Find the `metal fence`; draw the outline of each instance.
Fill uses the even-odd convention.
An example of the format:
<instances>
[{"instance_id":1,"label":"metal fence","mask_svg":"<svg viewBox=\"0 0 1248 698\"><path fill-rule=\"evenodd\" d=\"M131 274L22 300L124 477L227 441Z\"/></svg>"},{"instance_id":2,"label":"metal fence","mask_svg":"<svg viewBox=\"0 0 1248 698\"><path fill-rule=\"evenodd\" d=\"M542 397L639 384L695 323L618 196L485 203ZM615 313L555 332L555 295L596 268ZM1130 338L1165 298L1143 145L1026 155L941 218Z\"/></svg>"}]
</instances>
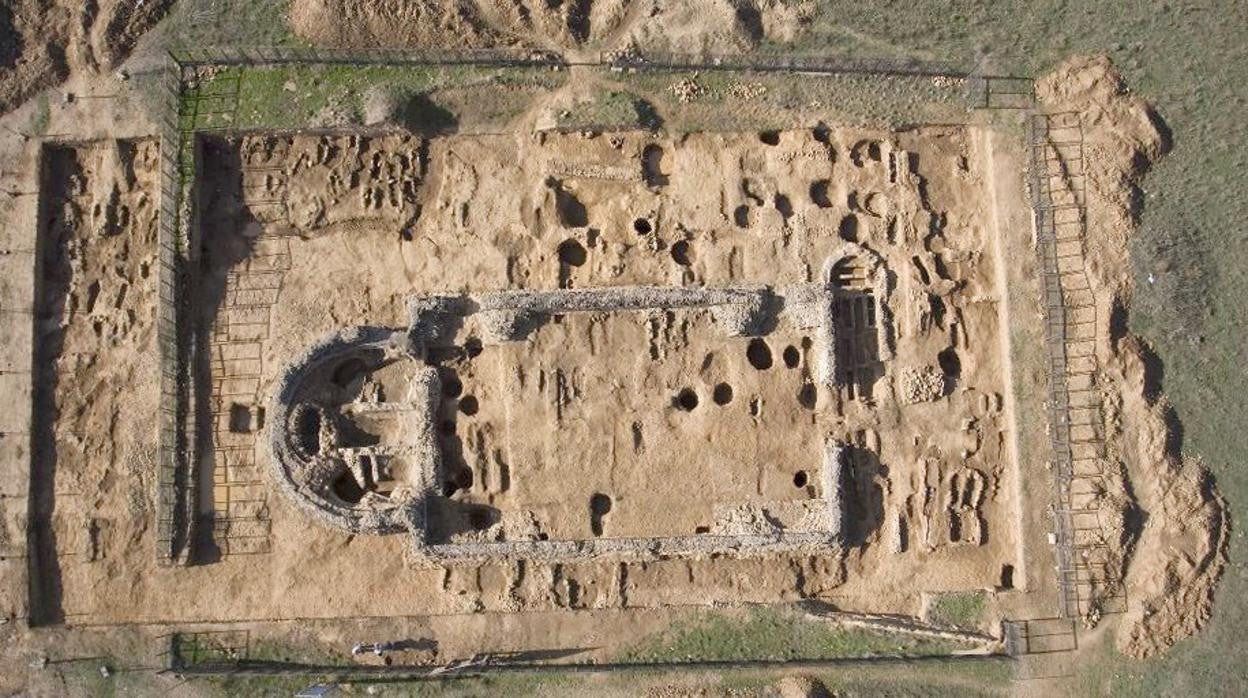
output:
<instances>
[{"instance_id":1,"label":"metal fence","mask_svg":"<svg viewBox=\"0 0 1248 698\"><path fill-rule=\"evenodd\" d=\"M183 348L188 340L185 305L187 243L180 222L187 175L182 162L187 143L179 123L182 83L180 66L171 60L161 75L161 88L164 92L165 113L160 115L160 204L158 220L158 284L157 335L160 372L159 434L156 509L156 555L161 564L186 562L193 509L191 463L188 457L187 415L188 375Z\"/></svg>"},{"instance_id":2,"label":"metal fence","mask_svg":"<svg viewBox=\"0 0 1248 698\"><path fill-rule=\"evenodd\" d=\"M345 49L281 46L220 46L172 49L169 55L179 65L191 68L203 66L270 65L298 63L401 66L406 65L523 66L564 66L568 64L559 53L536 50L498 48L486 49Z\"/></svg>"},{"instance_id":3,"label":"metal fence","mask_svg":"<svg viewBox=\"0 0 1248 698\"><path fill-rule=\"evenodd\" d=\"M598 64L617 70L651 69L674 70L718 70L764 72L802 72L964 78L970 73L963 65L953 62L923 61L905 58L875 58L857 59L841 56L789 56L758 54L720 55L655 52L640 53L631 51L599 53Z\"/></svg>"},{"instance_id":4,"label":"metal fence","mask_svg":"<svg viewBox=\"0 0 1248 698\"><path fill-rule=\"evenodd\" d=\"M968 92L971 104L976 108L991 109L1029 109L1035 105L1034 82L1031 78L1009 77L973 74L968 77Z\"/></svg>"},{"instance_id":5,"label":"metal fence","mask_svg":"<svg viewBox=\"0 0 1248 698\"><path fill-rule=\"evenodd\" d=\"M1012 665L1012 658L999 652L967 654L865 654L861 656L820 658L693 659L625 662L585 662L549 661L553 658L580 653L582 648L485 653L434 665L399 663L363 664L343 660L320 663L239 657L231 658L230 652L241 652L239 648L216 646L203 651L185 647L197 639L172 641L162 655L171 659L165 665L182 676L289 677L333 683L368 682L438 682L445 688L448 682L517 673L555 676L712 671L761 669L824 670L854 667L920 667L925 664L944 665ZM174 647L180 647L194 662L177 654ZM195 633L200 637L210 633Z\"/></svg>"},{"instance_id":6,"label":"metal fence","mask_svg":"<svg viewBox=\"0 0 1248 698\"><path fill-rule=\"evenodd\" d=\"M964 64L951 61L926 61L908 58L853 58L842 56L787 56L760 54L723 55L658 52L601 52L592 60L571 61L557 51L511 48L456 49L411 49L401 48L351 49L293 46L207 46L171 49L170 57L183 67L257 65L274 65L302 63L360 65L489 66L543 66L558 68L574 65L597 66L619 71L646 70L782 72L961 78L977 77L1004 85L1006 81L1013 81L1029 94L1030 78L975 73Z\"/></svg>"},{"instance_id":7,"label":"metal fence","mask_svg":"<svg viewBox=\"0 0 1248 698\"><path fill-rule=\"evenodd\" d=\"M1061 616L1067 618L1124 610L1125 602L1121 581L1099 517L1099 500L1106 489L1104 421L1097 378L1098 370L1096 351L1097 327L1096 300L1086 268L1084 246L1086 231L1086 178L1081 120L1078 113L1032 114L1028 117L1029 181L1034 212L1044 309L1049 386L1047 399L1055 492L1053 515Z\"/></svg>"},{"instance_id":8,"label":"metal fence","mask_svg":"<svg viewBox=\"0 0 1248 698\"><path fill-rule=\"evenodd\" d=\"M1010 621L1002 621L1003 640L1006 654L1014 657L1030 654L1048 654L1074 651L1078 649L1078 635L1075 621L1067 618L1045 618Z\"/></svg>"},{"instance_id":9,"label":"metal fence","mask_svg":"<svg viewBox=\"0 0 1248 698\"><path fill-rule=\"evenodd\" d=\"M178 672L193 670L206 673L214 671L229 673L248 660L251 644L250 632L246 630L208 630L195 632L177 632L157 638L163 645L162 650L158 655L166 669Z\"/></svg>"}]
</instances>

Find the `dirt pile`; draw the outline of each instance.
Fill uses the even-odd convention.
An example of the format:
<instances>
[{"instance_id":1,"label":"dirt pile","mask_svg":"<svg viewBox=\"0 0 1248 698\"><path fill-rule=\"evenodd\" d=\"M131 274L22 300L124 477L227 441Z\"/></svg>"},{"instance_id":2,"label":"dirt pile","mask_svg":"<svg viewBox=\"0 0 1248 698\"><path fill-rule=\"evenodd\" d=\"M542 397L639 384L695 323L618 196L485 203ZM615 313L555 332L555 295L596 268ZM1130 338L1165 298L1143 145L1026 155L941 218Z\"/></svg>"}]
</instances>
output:
<instances>
[{"instance_id":1,"label":"dirt pile","mask_svg":"<svg viewBox=\"0 0 1248 698\"><path fill-rule=\"evenodd\" d=\"M481 19L473 4L464 0L446 3L427 0L384 0L380 2L357 0L294 0L289 11L289 20L293 31L303 38L320 45L348 47L424 47L473 48L489 46L501 42L501 37Z\"/></svg>"},{"instance_id":2,"label":"dirt pile","mask_svg":"<svg viewBox=\"0 0 1248 698\"><path fill-rule=\"evenodd\" d=\"M722 53L749 50L765 38L790 42L813 15L813 2L782 0L696 0L692 2L666 4L645 0L579 0L564 2L489 0L459 0L447 3L425 0L293 0L289 16L292 29L298 35L317 44L345 47L475 48L493 46L524 46L547 49L572 49L583 46L618 48L631 45L640 49Z\"/></svg>"},{"instance_id":3,"label":"dirt pile","mask_svg":"<svg viewBox=\"0 0 1248 698\"><path fill-rule=\"evenodd\" d=\"M1129 403L1126 411L1142 421L1136 426L1139 457L1134 472L1137 478L1135 486L1139 500L1150 506L1128 578L1130 600L1126 620L1117 638L1118 649L1130 657L1145 658L1164 650L1198 630L1211 616L1214 589L1225 565L1230 532L1225 503L1202 462L1170 453L1169 407L1163 398L1152 403L1145 397L1146 367L1143 348L1132 338L1124 342L1124 403Z\"/></svg>"},{"instance_id":4,"label":"dirt pile","mask_svg":"<svg viewBox=\"0 0 1248 698\"><path fill-rule=\"evenodd\" d=\"M1228 528L1225 504L1201 462L1179 456L1173 415L1150 374L1146 351L1138 340L1126 333L1124 313L1132 288L1127 242L1136 230L1140 213L1138 184L1150 165L1170 148L1168 130L1148 104L1127 92L1121 76L1106 57L1075 57L1037 83L1037 94L1044 112L1073 114L1081 128L1081 159L1063 164L1064 194L1083 198L1086 207L1085 232L1079 244L1097 321L1095 355L1100 369L1095 381L1103 408L1103 477L1094 496L1100 514L1100 536L1107 549L1101 593L1125 591L1126 614L1117 639L1121 652L1142 658L1164 650L1198 630L1209 617L1213 590L1225 565ZM1075 153L1071 146L1051 143L1053 152ZM1100 613L1094 610L1086 620L1094 622Z\"/></svg>"},{"instance_id":5,"label":"dirt pile","mask_svg":"<svg viewBox=\"0 0 1248 698\"><path fill-rule=\"evenodd\" d=\"M67 79L72 71L102 72L115 69L126 57L140 36L162 18L172 4L172 0L153 0L137 3L126 0L105 0L89 3L19 0L11 6L0 7L0 113L8 112L39 90Z\"/></svg>"},{"instance_id":6,"label":"dirt pile","mask_svg":"<svg viewBox=\"0 0 1248 698\"><path fill-rule=\"evenodd\" d=\"M827 698L833 695L821 681L809 676L799 675L785 677L776 682L771 688L773 690L766 695L775 695L781 698Z\"/></svg>"},{"instance_id":7,"label":"dirt pile","mask_svg":"<svg viewBox=\"0 0 1248 698\"><path fill-rule=\"evenodd\" d=\"M783 0L753 0L738 2L723 0L696 0L688 3L674 3L656 8L638 21L629 31L628 40L640 49L694 53L733 53L751 50L765 39L782 42L793 41L814 14L814 2Z\"/></svg>"},{"instance_id":8,"label":"dirt pile","mask_svg":"<svg viewBox=\"0 0 1248 698\"><path fill-rule=\"evenodd\" d=\"M1085 241L1088 269L1106 289L1125 303L1130 292L1131 269L1126 244L1135 231L1140 210L1138 184L1152 164L1170 149L1169 132L1151 106L1141 98L1130 94L1121 75L1107 57L1074 57L1036 83L1037 97L1049 111L1071 111L1080 115L1084 137L1090 232Z\"/></svg>"}]
</instances>

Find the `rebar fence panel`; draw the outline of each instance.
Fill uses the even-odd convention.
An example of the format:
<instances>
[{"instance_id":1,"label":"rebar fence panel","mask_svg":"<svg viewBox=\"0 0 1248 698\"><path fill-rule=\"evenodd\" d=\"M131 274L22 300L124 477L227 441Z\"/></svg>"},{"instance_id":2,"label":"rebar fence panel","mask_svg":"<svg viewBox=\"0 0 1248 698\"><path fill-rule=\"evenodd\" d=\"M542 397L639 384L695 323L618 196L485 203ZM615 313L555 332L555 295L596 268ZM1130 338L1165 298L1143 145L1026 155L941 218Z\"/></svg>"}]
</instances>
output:
<instances>
[{"instance_id":1,"label":"rebar fence panel","mask_svg":"<svg viewBox=\"0 0 1248 698\"><path fill-rule=\"evenodd\" d=\"M208 338L209 370L212 377L209 400L212 417L212 447L213 539L222 555L269 553L271 528L268 503L259 461L258 425L264 422L261 389L264 344L269 338L272 308L279 300L284 276L291 266L290 236L266 233L255 238L248 259L226 275L224 296ZM285 179L280 170L266 170L266 192L277 205L285 201ZM241 174L245 184L252 171L245 165Z\"/></svg>"},{"instance_id":2,"label":"rebar fence panel","mask_svg":"<svg viewBox=\"0 0 1248 698\"><path fill-rule=\"evenodd\" d=\"M556 52L538 50L498 48L474 49L345 49L310 47L276 46L216 46L172 49L170 54L177 63L188 68L204 66L256 66L300 63L321 64L417 66L564 66L568 63Z\"/></svg>"},{"instance_id":3,"label":"rebar fence panel","mask_svg":"<svg viewBox=\"0 0 1248 698\"><path fill-rule=\"evenodd\" d=\"M974 75L967 78L970 82L971 102L979 108L990 109L1031 109L1034 105L1034 83L1032 79L1015 77Z\"/></svg>"},{"instance_id":4,"label":"rebar fence panel","mask_svg":"<svg viewBox=\"0 0 1248 698\"><path fill-rule=\"evenodd\" d=\"M651 69L674 70L718 70L764 72L802 72L880 75L884 74L907 76L965 78L970 74L964 66L954 62L923 61L903 58L875 58L857 59L840 56L791 56L756 54L730 55L718 55L660 52L613 51L600 53L598 63L615 70L638 70Z\"/></svg>"},{"instance_id":5,"label":"rebar fence panel","mask_svg":"<svg viewBox=\"0 0 1248 698\"><path fill-rule=\"evenodd\" d=\"M181 348L186 331L183 312L179 309L185 278L186 246L179 233L179 218L181 214L185 180L180 161L184 144L179 126L181 83L180 69L175 62L169 61L161 77L161 88L164 92L166 109L160 118L160 180L158 224L158 281L157 336L160 371L160 386L157 490L156 505L156 556L161 565L185 562L190 516L189 461L187 457L183 393L185 377Z\"/></svg>"},{"instance_id":6,"label":"rebar fence panel","mask_svg":"<svg viewBox=\"0 0 1248 698\"><path fill-rule=\"evenodd\" d=\"M1061 617L1069 619L1125 610L1125 596L1117 563L1100 518L1100 503L1106 488L1106 461L1104 423L1099 386L1096 348L1098 321L1094 293L1085 260L1086 213L1086 175L1082 126L1079 113L1068 112L1051 114L1031 114L1028 120L1029 180L1036 227L1049 379L1047 400L1055 494L1053 513Z\"/></svg>"},{"instance_id":7,"label":"rebar fence panel","mask_svg":"<svg viewBox=\"0 0 1248 698\"><path fill-rule=\"evenodd\" d=\"M179 672L193 669L226 671L249 659L250 651L250 633L246 630L222 630L218 631L178 632L159 638L165 645L160 655L166 669Z\"/></svg>"},{"instance_id":8,"label":"rebar fence panel","mask_svg":"<svg viewBox=\"0 0 1248 698\"><path fill-rule=\"evenodd\" d=\"M1078 649L1077 631L1074 620L1063 618L1044 618L1003 622L1003 635L1006 653L1011 656L1034 654L1044 654L1073 651Z\"/></svg>"}]
</instances>

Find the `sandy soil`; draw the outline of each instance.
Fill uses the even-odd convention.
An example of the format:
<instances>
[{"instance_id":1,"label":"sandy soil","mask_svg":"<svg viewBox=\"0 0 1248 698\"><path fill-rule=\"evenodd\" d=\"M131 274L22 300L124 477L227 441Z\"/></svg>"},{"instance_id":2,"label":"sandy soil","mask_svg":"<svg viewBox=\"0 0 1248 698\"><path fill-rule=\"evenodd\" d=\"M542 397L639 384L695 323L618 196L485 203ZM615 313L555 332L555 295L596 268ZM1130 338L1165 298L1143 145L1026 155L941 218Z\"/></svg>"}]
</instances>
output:
<instances>
[{"instance_id":1,"label":"sandy soil","mask_svg":"<svg viewBox=\"0 0 1248 698\"><path fill-rule=\"evenodd\" d=\"M160 20L172 4L172 0L150 0L140 3L124 0L103 0L99 2L48 2L40 0L20 0L0 6L0 114L10 111L42 89L65 80L72 73L95 74L114 70L129 53L140 36Z\"/></svg>"},{"instance_id":2,"label":"sandy soil","mask_svg":"<svg viewBox=\"0 0 1248 698\"><path fill-rule=\"evenodd\" d=\"M785 0L700 0L678 3L660 3L649 0L579 0L575 2L505 2L501 0L460 0L448 3L425 0L388 0L381 2L354 0L294 0L290 12L291 27L297 35L319 44L337 46L437 48L518 45L539 48L574 49L584 46L617 50L632 46L652 50L733 52L750 49L764 39L790 41L813 14L813 2Z\"/></svg>"},{"instance_id":3,"label":"sandy soil","mask_svg":"<svg viewBox=\"0 0 1248 698\"><path fill-rule=\"evenodd\" d=\"M901 135L940 176L926 179L928 205L886 181L889 145L871 161L869 134L836 133L833 148L808 132L777 133L761 159L754 155L758 136L690 136L670 144L633 136L544 136L534 143L512 137L437 139L429 145L428 163L385 175L396 193L415 180L424 182L403 213L403 196L383 196L376 211L360 210L356 193L345 189L326 201L306 181L354 181L353 170L386 146L378 140L359 143L363 155L318 169L287 168L286 196L281 198L289 214L265 205L254 214L267 223L258 240L289 230L291 216L302 236L290 239L292 267L283 276L283 303L274 307L270 372L320 334L350 323L396 323L405 294L417 291L559 288L636 283L721 284L738 282L799 283L813 279L822 258L844 244L848 229L887 248L890 227L928 229L926 205L937 206L950 221L947 246L924 266L900 256L898 372L863 379L869 408L844 395L821 395L810 382L809 337L782 327L761 342L771 360L764 369L750 365L747 338L725 345L703 345L697 319L676 315L615 325L598 318L570 320L527 344L444 366L476 411L460 415L450 451L461 455L468 473L454 476L463 501L539 513L553 531L589 533L589 497L620 473L623 498L608 518L616 535L686 532L711 523L697 508L674 509L654 488L657 482L697 482L710 504L731 479L707 479L709 464L748 477L739 484L774 497L793 496L798 471L806 470L811 496L817 494L815 460L799 454L816 449L827 428L803 427L827 404L848 441L860 444L864 455L851 512L857 540L889 538L882 548L926 550L983 539L980 506L995 507L1004 463L998 422L1000 392L975 390L999 373L990 268L969 240L985 233L973 222L980 209L956 210L972 198L973 176L958 180L970 144L956 131ZM248 139L239 148L263 159L243 166L272 181L273 156L297 163L311 153L343 153L341 144L309 138L291 142ZM953 495L921 496L925 488L956 488L960 475L940 455L976 454L986 461L963 474L985 489L952 518L938 503ZM949 316L937 319L924 306L911 310L928 282L945 288ZM886 477L875 453L897 448L890 462L931 462L932 471ZM929 420L946 420L956 436L926 445L917 437ZM210 237L242 229L252 208L244 194L243 210L223 224L209 223ZM950 350L948 331L957 337L959 378L947 377L936 354ZM586 473L578 464L590 453L614 454L615 465ZM714 169L725 171L719 190L693 186ZM722 383L733 391L732 407L714 405L714 387ZM699 397L687 415L672 402L686 388ZM895 409L907 416L881 427L877 413ZM604 360L632 368L622 376L594 366ZM545 403L550 408L529 418L516 408ZM206 207L219 212L238 211L237 201ZM327 281L341 293L323 307ZM501 464L509 472L503 492L498 474ZM427 201L418 220L409 219L421 200ZM939 279L940 274L969 275L965 280ZM646 182L646 151L655 183ZM396 143L399 154L418 147Z\"/></svg>"},{"instance_id":4,"label":"sandy soil","mask_svg":"<svg viewBox=\"0 0 1248 698\"><path fill-rule=\"evenodd\" d=\"M32 613L46 620L64 619L66 611L60 591L92 578L108 578L126 574L118 566L135 557L150 555L151 504L155 456L150 420L156 409L158 387L154 337L156 268L156 142L149 140L104 142L85 146L52 146L44 154L46 196L42 218L40 298L35 383L33 478L36 563L42 574Z\"/></svg>"},{"instance_id":5,"label":"sandy soil","mask_svg":"<svg viewBox=\"0 0 1248 698\"><path fill-rule=\"evenodd\" d=\"M644 607L820 598L858 610L919 613L924 592L996 588L1005 565L1016 565L1015 505L1005 438L997 277L991 256L980 253L991 230L982 189L989 160L964 127L944 127L896 133L850 129L662 137L634 133L594 136L546 134L423 139L415 136L255 136L205 142L202 217L206 381L215 397L205 431L216 435L203 461L201 564L188 568L156 568L147 526L118 503L80 504L58 496L55 516L63 527L92 516L105 535L104 558L63 566L60 600L64 616L95 621L208 620L432 614L484 610ZM593 535L587 499L612 484L582 464L619 432L616 500L601 535L691 533L706 523L700 509L717 501L812 497L820 481L806 450L835 433L858 451L848 470L850 547L843 561L836 555L546 564L503 562L445 567L409 557L405 537L352 536L315 524L271 485L261 412L275 376L306 344L347 323L405 323L404 300L414 292L655 284L803 283L815 278L849 238L880 255L887 269L892 346L868 345L853 389L808 388L812 369L800 333L780 327L762 338L772 356L769 368L752 365L747 338L708 346L697 317L586 318L550 326L550 335L490 356L449 353L444 367L460 380L454 436L471 477L456 484L450 499L534 514L563 538ZM566 392L515 393L507 367L522 359L538 361L530 370L568 376ZM112 447L123 451L133 393L95 396L93 408L119 417ZM76 206L108 216L112 185L105 179ZM119 351L116 371L128 372L150 336L138 333ZM89 460L76 479L97 483L117 460ZM700 396L691 412L672 403L683 387ZM632 421L642 422L644 451L631 453ZM735 486L707 489L710 466ZM730 384L733 400L717 406L713 388ZM138 211L137 191L121 187L120 201ZM498 452L510 468L508 489L500 487ZM95 177L131 171L120 165L87 170ZM249 417L243 429L232 421L237 403ZM617 407L636 416L616 424ZM745 456L722 444L738 438ZM77 218L81 236L94 229Z\"/></svg>"}]
</instances>

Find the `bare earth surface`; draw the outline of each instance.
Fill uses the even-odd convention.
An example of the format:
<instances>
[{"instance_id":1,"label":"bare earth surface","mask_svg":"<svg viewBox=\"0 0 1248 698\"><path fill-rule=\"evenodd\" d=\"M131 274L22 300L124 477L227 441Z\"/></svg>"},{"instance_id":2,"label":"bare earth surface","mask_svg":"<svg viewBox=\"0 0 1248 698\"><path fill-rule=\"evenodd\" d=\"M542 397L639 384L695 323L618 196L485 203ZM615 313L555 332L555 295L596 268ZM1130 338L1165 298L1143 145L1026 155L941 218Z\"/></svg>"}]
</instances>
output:
<instances>
[{"instance_id":1,"label":"bare earth surface","mask_svg":"<svg viewBox=\"0 0 1248 698\"><path fill-rule=\"evenodd\" d=\"M161 19L172 3L168 0L153 0L137 3L121 0L105 0L99 3L20 1L0 5L0 114L10 111L42 89L65 80L72 73L97 74L115 69L128 54L139 37Z\"/></svg>"},{"instance_id":2,"label":"bare earth surface","mask_svg":"<svg viewBox=\"0 0 1248 698\"><path fill-rule=\"evenodd\" d=\"M76 515L36 519L34 546L46 560L56 560L58 550L73 552L69 560L97 561L98 565L49 565L47 585L38 592L49 604L58 605L62 591L125 575L126 558L147 554L145 533L151 522L150 492L156 455L149 421L156 408L157 368L154 355L156 215L155 182L156 142L146 140L105 142L85 147L56 147L44 152L48 193L43 214L47 233L42 245L37 365L42 368L36 376L33 462L41 476L55 482L55 500L43 506L76 510Z\"/></svg>"},{"instance_id":3,"label":"bare earth surface","mask_svg":"<svg viewBox=\"0 0 1248 698\"><path fill-rule=\"evenodd\" d=\"M1163 653L1207 624L1232 537L1228 505L1202 460L1186 453L1150 347L1126 330L1132 275L1128 250L1139 224L1141 179L1172 147L1169 130L1104 57L1073 57L1036 82L1036 111L1048 116L1042 175L1059 217L1058 266L1066 326L1065 374L1050 373L1020 120L1006 110L970 111L949 123L900 127L808 119L780 130L579 129L555 128L577 108L599 105L604 78L583 65L522 93L533 104L506 129L410 131L386 117L315 116L319 130L200 133L192 145L190 291L194 495L188 565L160 565L156 559L158 214L161 145L136 93L98 110L81 102L128 89L115 69L172 3L105 1L78 6L17 2L0 7L0 114L48 139L6 128L1 159L0 379L14 406L0 418L0 640L0 691L97 695L95 671L73 683L47 656L131 655L156 667L170 632L199 628L248 632L258 653L310 646L305 661L382 662L338 651L363 637L431 637L388 658L414 667L493 653L550 652L540 660L615 661L716 606L745 628L753 606L814 600L862 622L897 622L944 639L963 631L988 633L983 647L1002 648L1002 620L1051 618L1058 604L1049 408L1055 386L1070 396L1079 662L1108 647L1140 661ZM291 0L284 15L295 38L318 46L464 49L503 46L558 50L575 60L614 50L737 53L798 37L814 15L813 2L698 0L692 3ZM395 429L349 414L407 410L417 381L391 364L366 371L344 361L327 375L347 417L283 421L278 386L311 346L346 327L417 328L420 302L446 295L476 303L498 292L569 293L642 288L761 293L765 322L740 332L718 307L649 307L552 313L523 334L500 332L496 316L471 312L404 358L437 378L430 427L438 455L433 494L419 504L423 522L383 535L337 527L310 513L318 501L357 509L410 507L418 473L387 449ZM834 532L817 546L707 553L440 557L426 543L472 546L763 536L823 529ZM336 463L331 480L285 483L272 444L283 429L304 437L324 460L355 448L373 460ZM667 85L680 104L722 89L707 72ZM782 695L822 695L822 682L790 675L761 689ZM974 598L968 618L941 622L940 599ZM701 694L676 682L646 685L657 695ZM63 82L72 94L49 107L46 87ZM144 684L139 692L199 691L169 684ZM1017 691L1047 693L1050 675Z\"/></svg>"},{"instance_id":4,"label":"bare earth surface","mask_svg":"<svg viewBox=\"0 0 1248 698\"><path fill-rule=\"evenodd\" d=\"M212 383L236 404L266 406L272 381L292 355L327 332L352 324L402 324L405 298L417 292L637 284L804 284L827 272L846 250L877 249L897 275L888 291L897 302L894 359L882 360L873 328L849 354L859 356L854 383L834 391L815 385L811 337L783 324L759 339L724 340L698 312L570 318L540 331L530 342L452 356L441 369L458 382L444 451L458 453L459 469L447 472L451 500L533 519L551 539L689 534L717 526L716 507L821 497L822 443L829 435L855 445L844 476L850 550L838 558L659 560L647 563L493 564L443 569L405 561L405 537L351 537L313 524L268 484L266 445L254 435L221 428L203 475L202 514L223 523L207 544L223 561L186 570L157 570L141 545L118 570L65 581L67 612L115 621L166 618L172 607L185 619L241 619L430 613L478 609L644 606L819 596L865 610L919 609L923 593L995 586L1003 565L1017 566L1013 471L1004 443L998 318L991 258L975 252L989 232L976 196L986 156L966 130L949 128L892 134L848 130L763 134L688 137L673 142L641 135L418 139L406 135L254 137L205 144L204 321L212 324ZM258 379L238 379L241 362L215 360L257 345ZM251 289L263 273L275 288L259 322ZM611 497L610 511L596 522L589 503L596 492ZM165 580L189 574L197 578L190 595ZM918 242L935 220L943 227L933 243ZM250 449L256 467L238 467L238 449ZM684 389L697 396L687 409L677 402ZM246 322L267 326L256 343Z\"/></svg>"},{"instance_id":5,"label":"bare earth surface","mask_svg":"<svg viewBox=\"0 0 1248 698\"><path fill-rule=\"evenodd\" d=\"M766 38L789 41L813 12L813 4L804 0L746 0L738 3L725 0L700 0L678 3L656 3L643 0L610 0L595 2L507 2L498 0L443 2L424 0L386 0L380 3L358 0L293 0L290 11L291 28L299 36L319 44L347 47L465 48L513 44L542 48L574 49L584 46L615 48L631 44L651 49L689 52L708 51L727 53L750 49Z\"/></svg>"}]
</instances>

